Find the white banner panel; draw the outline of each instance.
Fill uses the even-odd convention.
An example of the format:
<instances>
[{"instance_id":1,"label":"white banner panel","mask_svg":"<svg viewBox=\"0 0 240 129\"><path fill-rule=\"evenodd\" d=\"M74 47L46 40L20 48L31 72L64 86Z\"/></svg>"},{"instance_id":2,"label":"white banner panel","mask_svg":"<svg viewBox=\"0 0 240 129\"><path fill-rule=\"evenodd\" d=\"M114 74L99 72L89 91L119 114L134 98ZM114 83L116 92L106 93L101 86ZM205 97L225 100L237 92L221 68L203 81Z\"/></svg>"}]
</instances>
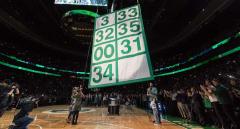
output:
<instances>
[{"instance_id":1,"label":"white banner panel","mask_svg":"<svg viewBox=\"0 0 240 129\"><path fill-rule=\"evenodd\" d=\"M120 82L132 80L140 79L151 76L150 75L150 72L148 66L147 58L145 54L144 54L130 58L126 58L118 61L119 75L118 77Z\"/></svg>"}]
</instances>

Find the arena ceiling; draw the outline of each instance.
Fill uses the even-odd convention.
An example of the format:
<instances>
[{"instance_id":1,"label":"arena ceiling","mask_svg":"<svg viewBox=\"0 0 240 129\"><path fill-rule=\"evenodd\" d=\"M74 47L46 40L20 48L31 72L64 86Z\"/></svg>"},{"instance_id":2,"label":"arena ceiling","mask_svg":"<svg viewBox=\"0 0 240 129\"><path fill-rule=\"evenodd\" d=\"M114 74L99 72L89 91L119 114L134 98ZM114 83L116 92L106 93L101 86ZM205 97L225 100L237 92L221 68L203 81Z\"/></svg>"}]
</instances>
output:
<instances>
[{"instance_id":1,"label":"arena ceiling","mask_svg":"<svg viewBox=\"0 0 240 129\"><path fill-rule=\"evenodd\" d=\"M240 20L240 4L239 0L159 0L139 0L142 8L143 18L149 46L151 54L154 58L167 58L177 53L192 52L196 52L200 48L209 46L224 38L229 36L238 31ZM85 58L88 52L89 45L92 41L91 36L81 37L81 35L91 35L91 24L93 23L93 19L82 16L69 20L78 20L82 26L83 30L80 29L78 37L66 31L63 22L62 17L67 11L75 9L83 9L97 12L101 15L107 13L107 9L110 9L113 0L109 0L109 7L74 6L72 5L54 5L54 0L0 0L0 27L1 37L4 39L10 39L15 41L34 50L43 51L43 53L56 53L65 55ZM116 9L118 9L136 4L137 0L116 0ZM88 26L85 30L84 30L84 26Z\"/></svg>"}]
</instances>

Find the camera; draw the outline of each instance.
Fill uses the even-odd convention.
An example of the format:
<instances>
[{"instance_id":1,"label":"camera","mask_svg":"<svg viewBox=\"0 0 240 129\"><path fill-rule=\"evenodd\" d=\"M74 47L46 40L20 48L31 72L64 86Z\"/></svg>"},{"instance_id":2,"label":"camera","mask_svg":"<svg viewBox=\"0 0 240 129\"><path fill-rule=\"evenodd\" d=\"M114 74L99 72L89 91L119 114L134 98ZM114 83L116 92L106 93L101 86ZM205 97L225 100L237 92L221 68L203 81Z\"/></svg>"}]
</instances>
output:
<instances>
[{"instance_id":1,"label":"camera","mask_svg":"<svg viewBox=\"0 0 240 129\"><path fill-rule=\"evenodd\" d=\"M36 98L29 96L31 97L25 97L20 99L19 104L19 108L27 112L31 112L33 110L36 103L37 102L40 100Z\"/></svg>"},{"instance_id":2,"label":"camera","mask_svg":"<svg viewBox=\"0 0 240 129\"><path fill-rule=\"evenodd\" d=\"M14 117L12 124L10 125L8 129L18 129L23 128L25 129L34 119L30 117L29 116L29 112L33 112L32 111L34 108L34 104L38 101L39 101L38 99L31 96L27 97L28 96L24 97L19 100L19 104L20 110Z\"/></svg>"},{"instance_id":3,"label":"camera","mask_svg":"<svg viewBox=\"0 0 240 129\"><path fill-rule=\"evenodd\" d=\"M16 83L14 81L11 85L11 88L14 89L19 89L19 85Z\"/></svg>"}]
</instances>

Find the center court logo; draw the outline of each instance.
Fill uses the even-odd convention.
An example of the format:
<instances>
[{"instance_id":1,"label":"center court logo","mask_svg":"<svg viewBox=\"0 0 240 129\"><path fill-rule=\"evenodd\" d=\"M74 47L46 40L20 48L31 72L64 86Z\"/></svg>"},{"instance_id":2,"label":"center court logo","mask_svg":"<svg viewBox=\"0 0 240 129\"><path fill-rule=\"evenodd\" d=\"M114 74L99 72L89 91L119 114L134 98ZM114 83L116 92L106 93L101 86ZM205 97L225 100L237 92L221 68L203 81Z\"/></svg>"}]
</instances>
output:
<instances>
[{"instance_id":1,"label":"center court logo","mask_svg":"<svg viewBox=\"0 0 240 129\"><path fill-rule=\"evenodd\" d=\"M60 114L68 114L69 112L69 110L67 109L55 109L51 110L44 111L41 113L50 114L57 114L55 115ZM82 108L80 112L78 113L84 113L97 111L95 109L91 108Z\"/></svg>"}]
</instances>

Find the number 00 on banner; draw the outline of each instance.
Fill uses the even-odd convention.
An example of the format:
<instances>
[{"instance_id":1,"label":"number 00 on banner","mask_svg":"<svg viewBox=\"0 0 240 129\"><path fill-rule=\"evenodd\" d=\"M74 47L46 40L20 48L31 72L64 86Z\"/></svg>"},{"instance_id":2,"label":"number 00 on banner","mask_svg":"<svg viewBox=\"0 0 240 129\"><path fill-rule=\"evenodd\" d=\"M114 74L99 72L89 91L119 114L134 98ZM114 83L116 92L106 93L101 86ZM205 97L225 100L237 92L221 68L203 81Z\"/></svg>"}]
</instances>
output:
<instances>
[{"instance_id":1,"label":"number 00 on banner","mask_svg":"<svg viewBox=\"0 0 240 129\"><path fill-rule=\"evenodd\" d=\"M140 7L139 4L135 6L124 9L108 14L102 16L95 19L95 24L93 44L92 49L91 68L89 84L89 88L95 88L109 86L113 86L131 83L145 81L153 79L153 75L151 63L147 46L146 38L143 25Z\"/></svg>"}]
</instances>

